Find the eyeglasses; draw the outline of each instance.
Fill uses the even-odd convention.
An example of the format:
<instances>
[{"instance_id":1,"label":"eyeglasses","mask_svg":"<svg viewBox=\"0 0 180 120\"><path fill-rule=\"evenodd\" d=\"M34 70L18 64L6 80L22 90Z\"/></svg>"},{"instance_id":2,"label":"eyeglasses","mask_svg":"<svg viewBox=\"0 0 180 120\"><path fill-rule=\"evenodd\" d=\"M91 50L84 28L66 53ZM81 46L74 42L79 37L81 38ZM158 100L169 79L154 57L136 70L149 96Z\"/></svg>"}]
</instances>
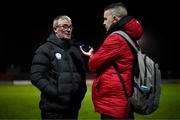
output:
<instances>
[{"instance_id":1,"label":"eyeglasses","mask_svg":"<svg viewBox=\"0 0 180 120\"><path fill-rule=\"evenodd\" d=\"M73 26L72 28L72 25L69 25L66 24L62 25L57 25L57 27L61 27L65 30L69 30L68 29L72 30Z\"/></svg>"}]
</instances>

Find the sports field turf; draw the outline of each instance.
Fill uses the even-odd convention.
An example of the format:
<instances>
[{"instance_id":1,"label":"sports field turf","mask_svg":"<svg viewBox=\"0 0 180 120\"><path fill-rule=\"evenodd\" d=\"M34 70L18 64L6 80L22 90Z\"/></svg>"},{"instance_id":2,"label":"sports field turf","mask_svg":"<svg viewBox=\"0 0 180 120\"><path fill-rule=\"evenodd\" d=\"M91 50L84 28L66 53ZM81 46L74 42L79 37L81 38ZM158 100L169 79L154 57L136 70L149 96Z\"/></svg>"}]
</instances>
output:
<instances>
[{"instance_id":1,"label":"sports field turf","mask_svg":"<svg viewBox=\"0 0 180 120\"><path fill-rule=\"evenodd\" d=\"M40 111L38 107L39 97L39 91L34 86L30 85L0 85L0 119L40 119ZM152 114L144 116L135 114L135 116L136 120L141 120L150 119L155 120L164 119L168 120L173 119L180 119L180 93L179 95L180 89L180 84L171 84L164 83L162 86L160 106L158 110ZM79 115L79 119L92 119L99 119L99 114L95 113L94 110L91 98L91 84L88 84L88 92L87 92L80 111Z\"/></svg>"}]
</instances>

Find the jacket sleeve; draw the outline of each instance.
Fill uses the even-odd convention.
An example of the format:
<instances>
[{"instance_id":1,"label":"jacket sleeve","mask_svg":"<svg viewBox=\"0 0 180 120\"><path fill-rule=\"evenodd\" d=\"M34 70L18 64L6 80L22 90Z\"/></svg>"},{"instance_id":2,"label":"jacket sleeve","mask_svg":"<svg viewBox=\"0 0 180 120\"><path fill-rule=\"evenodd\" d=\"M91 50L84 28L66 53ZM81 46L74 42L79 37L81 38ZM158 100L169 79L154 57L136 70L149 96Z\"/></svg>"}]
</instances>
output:
<instances>
[{"instance_id":1,"label":"jacket sleeve","mask_svg":"<svg viewBox=\"0 0 180 120\"><path fill-rule=\"evenodd\" d=\"M116 34L110 34L104 41L102 45L100 47L90 58L88 64L90 70L93 71L98 71L96 72L104 70L106 70L104 69L110 65L112 65L114 61L120 58L123 54L123 47L127 47L123 45L126 44L124 39L120 36Z\"/></svg>"},{"instance_id":2,"label":"jacket sleeve","mask_svg":"<svg viewBox=\"0 0 180 120\"><path fill-rule=\"evenodd\" d=\"M47 75L48 73L48 67L50 63L49 50L49 49L44 46L44 47L41 46L35 53L35 54L32 61L31 70L31 74L30 79L31 77L31 83L35 86L43 93L49 96L54 97L57 95L57 90L56 86L49 82Z\"/></svg>"}]
</instances>

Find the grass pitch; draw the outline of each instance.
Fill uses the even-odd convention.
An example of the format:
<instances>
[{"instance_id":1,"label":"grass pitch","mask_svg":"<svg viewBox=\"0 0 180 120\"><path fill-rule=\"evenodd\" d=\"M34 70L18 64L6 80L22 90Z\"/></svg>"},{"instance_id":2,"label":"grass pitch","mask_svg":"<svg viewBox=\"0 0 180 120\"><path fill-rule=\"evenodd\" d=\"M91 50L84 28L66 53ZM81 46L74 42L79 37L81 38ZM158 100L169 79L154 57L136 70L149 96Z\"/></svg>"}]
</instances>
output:
<instances>
[{"instance_id":1,"label":"grass pitch","mask_svg":"<svg viewBox=\"0 0 180 120\"><path fill-rule=\"evenodd\" d=\"M0 119L40 119L40 112L38 104L39 104L39 97L40 93L37 88L31 85L0 85ZM157 111L156 111L150 115L144 115L146 116L135 114L135 120L141 120L150 119L154 120L165 119L180 119L180 93L179 95L180 88L180 84L167 84L163 83L162 86L161 97L160 106ZM94 112L94 110L91 97L91 84L88 84L88 90L82 104L79 115L79 119L83 119L81 120L88 119L100 119L99 114Z\"/></svg>"}]
</instances>

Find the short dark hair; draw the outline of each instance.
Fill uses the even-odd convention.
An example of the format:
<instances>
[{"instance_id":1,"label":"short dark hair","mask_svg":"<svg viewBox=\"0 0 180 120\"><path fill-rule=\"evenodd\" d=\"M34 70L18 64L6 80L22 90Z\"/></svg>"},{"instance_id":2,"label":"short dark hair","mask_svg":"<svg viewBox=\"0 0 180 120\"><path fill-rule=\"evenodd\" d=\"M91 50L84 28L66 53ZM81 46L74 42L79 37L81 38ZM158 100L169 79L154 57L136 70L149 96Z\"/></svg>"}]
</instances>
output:
<instances>
[{"instance_id":1,"label":"short dark hair","mask_svg":"<svg viewBox=\"0 0 180 120\"><path fill-rule=\"evenodd\" d=\"M125 8L126 10L126 7L123 3L119 2L115 3L113 3L109 5L107 5L104 9L104 10L113 9L120 6Z\"/></svg>"},{"instance_id":2,"label":"short dark hair","mask_svg":"<svg viewBox=\"0 0 180 120\"><path fill-rule=\"evenodd\" d=\"M128 14L128 12L125 5L123 3L119 2L115 3L113 3L105 7L104 11L110 11L112 15L113 16L117 16L121 17L129 15Z\"/></svg>"}]
</instances>

